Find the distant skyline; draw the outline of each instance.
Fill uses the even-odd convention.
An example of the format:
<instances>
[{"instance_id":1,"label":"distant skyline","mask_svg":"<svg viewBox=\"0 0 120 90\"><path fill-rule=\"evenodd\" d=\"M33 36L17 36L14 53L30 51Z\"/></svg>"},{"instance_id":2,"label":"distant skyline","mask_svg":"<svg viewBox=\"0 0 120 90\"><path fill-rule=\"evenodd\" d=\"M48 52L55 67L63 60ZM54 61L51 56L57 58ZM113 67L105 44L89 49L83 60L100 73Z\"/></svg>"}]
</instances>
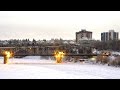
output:
<instances>
[{"instance_id":1,"label":"distant skyline","mask_svg":"<svg viewBox=\"0 0 120 90\"><path fill-rule=\"evenodd\" d=\"M92 35L93 39L98 40L102 39L101 38L101 32L108 32L109 30L113 30L120 33L120 11L0 11L0 40L19 39L28 39L32 40L33 38L37 40L41 40L45 39L49 40L52 38L58 38L67 39L71 39L71 40L75 39L75 33L79 31L81 31L81 29L85 29L88 31L92 31L93 33Z\"/></svg>"}]
</instances>

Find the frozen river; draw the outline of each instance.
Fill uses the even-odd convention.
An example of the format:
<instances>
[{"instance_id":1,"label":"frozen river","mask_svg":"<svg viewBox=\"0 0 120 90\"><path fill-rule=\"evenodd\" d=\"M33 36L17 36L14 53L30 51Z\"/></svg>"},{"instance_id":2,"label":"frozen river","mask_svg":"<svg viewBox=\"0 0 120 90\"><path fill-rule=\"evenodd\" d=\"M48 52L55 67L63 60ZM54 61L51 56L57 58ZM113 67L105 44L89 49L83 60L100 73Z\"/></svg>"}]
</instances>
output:
<instances>
[{"instance_id":1,"label":"frozen river","mask_svg":"<svg viewBox=\"0 0 120 90\"><path fill-rule=\"evenodd\" d=\"M43 59L42 59L38 56L28 56L28 57L17 59L19 58L12 58L9 60L9 64L3 64L3 59L4 58L0 57L0 79L120 79L120 68L113 67L105 65L99 65L84 63L77 63L69 62L58 64L53 60L47 59L49 60Z\"/></svg>"}]
</instances>

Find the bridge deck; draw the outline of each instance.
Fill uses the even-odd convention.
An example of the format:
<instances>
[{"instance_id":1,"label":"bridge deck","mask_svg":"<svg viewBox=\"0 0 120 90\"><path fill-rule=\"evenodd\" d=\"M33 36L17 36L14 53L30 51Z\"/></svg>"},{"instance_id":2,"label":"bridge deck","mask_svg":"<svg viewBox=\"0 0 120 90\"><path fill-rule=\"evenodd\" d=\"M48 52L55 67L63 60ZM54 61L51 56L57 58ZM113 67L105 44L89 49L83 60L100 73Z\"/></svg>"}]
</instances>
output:
<instances>
[{"instance_id":1,"label":"bridge deck","mask_svg":"<svg viewBox=\"0 0 120 90\"><path fill-rule=\"evenodd\" d=\"M54 54L29 54L31 55L25 54L17 54L13 56L54 56ZM64 56L98 56L100 54L67 54ZM107 55L102 55L105 56L109 56ZM1 54L0 56L2 56Z\"/></svg>"}]
</instances>

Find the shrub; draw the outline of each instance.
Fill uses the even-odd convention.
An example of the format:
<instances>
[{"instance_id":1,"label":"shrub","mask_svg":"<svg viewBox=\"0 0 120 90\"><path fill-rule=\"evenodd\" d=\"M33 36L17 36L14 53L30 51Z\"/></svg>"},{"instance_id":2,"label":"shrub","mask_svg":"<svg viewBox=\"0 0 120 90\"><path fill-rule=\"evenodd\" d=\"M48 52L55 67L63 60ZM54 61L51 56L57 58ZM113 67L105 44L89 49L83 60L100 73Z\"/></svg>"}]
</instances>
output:
<instances>
[{"instance_id":1,"label":"shrub","mask_svg":"<svg viewBox=\"0 0 120 90\"><path fill-rule=\"evenodd\" d=\"M117 57L116 58L116 59L110 62L109 63L108 65L116 66L120 66L120 56L119 56Z\"/></svg>"},{"instance_id":2,"label":"shrub","mask_svg":"<svg viewBox=\"0 0 120 90\"><path fill-rule=\"evenodd\" d=\"M103 64L104 64L108 63L109 59L107 56L105 56L99 55L98 57L97 55L96 62L96 63L100 63L99 62Z\"/></svg>"}]
</instances>

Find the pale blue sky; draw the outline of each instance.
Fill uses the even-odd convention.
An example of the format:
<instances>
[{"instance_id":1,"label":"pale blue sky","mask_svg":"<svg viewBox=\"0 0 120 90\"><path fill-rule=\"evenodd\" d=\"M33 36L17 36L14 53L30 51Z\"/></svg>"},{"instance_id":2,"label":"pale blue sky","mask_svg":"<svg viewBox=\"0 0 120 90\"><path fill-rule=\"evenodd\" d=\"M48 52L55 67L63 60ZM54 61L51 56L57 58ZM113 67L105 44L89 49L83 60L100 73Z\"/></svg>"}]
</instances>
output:
<instances>
[{"instance_id":1,"label":"pale blue sky","mask_svg":"<svg viewBox=\"0 0 120 90\"><path fill-rule=\"evenodd\" d=\"M0 40L17 39L24 39L29 38L31 41L34 37L36 40L43 39L48 39L46 40L53 38L71 39L75 39L75 32L77 32L81 30L81 29L85 29L93 32L93 39L100 40L101 36L101 32L109 31L110 29L114 29L115 31L120 32L120 11L0 11Z\"/></svg>"}]
</instances>

